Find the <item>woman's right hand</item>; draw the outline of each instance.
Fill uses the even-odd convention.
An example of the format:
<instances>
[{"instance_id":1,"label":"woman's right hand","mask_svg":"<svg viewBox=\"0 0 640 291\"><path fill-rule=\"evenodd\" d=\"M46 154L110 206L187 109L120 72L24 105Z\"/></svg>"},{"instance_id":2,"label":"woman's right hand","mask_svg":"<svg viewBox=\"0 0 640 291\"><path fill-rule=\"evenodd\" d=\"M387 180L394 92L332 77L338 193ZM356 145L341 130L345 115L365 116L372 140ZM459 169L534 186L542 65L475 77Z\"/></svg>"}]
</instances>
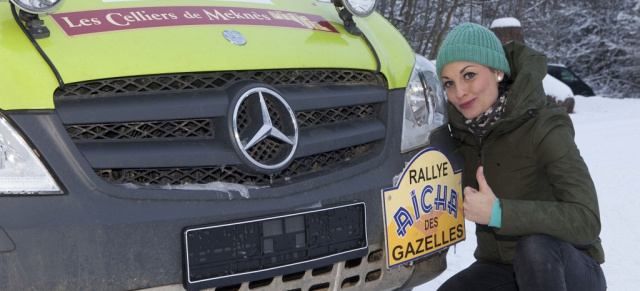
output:
<instances>
[{"instance_id":1,"label":"woman's right hand","mask_svg":"<svg viewBox=\"0 0 640 291\"><path fill-rule=\"evenodd\" d=\"M465 187L464 192L464 201L463 205L465 218L468 220L479 224L488 225L491 219L491 215L494 203L497 198L488 184L483 173L483 167L481 166L477 169L476 176L479 187L479 189L475 189L471 187Z\"/></svg>"}]
</instances>

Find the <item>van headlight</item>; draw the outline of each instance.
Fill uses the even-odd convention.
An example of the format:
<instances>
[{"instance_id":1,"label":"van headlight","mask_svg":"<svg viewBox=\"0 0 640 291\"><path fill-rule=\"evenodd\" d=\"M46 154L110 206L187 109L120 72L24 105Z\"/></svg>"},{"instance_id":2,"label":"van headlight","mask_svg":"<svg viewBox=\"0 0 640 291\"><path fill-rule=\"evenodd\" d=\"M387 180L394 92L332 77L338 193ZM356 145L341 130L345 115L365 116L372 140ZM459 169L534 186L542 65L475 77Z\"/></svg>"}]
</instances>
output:
<instances>
[{"instance_id":1,"label":"van headlight","mask_svg":"<svg viewBox=\"0 0 640 291\"><path fill-rule=\"evenodd\" d=\"M59 6L62 0L11 0L11 2L18 6L23 10L31 13L38 14L49 13Z\"/></svg>"},{"instance_id":2,"label":"van headlight","mask_svg":"<svg viewBox=\"0 0 640 291\"><path fill-rule=\"evenodd\" d=\"M431 133L448 122L445 101L445 94L442 85L437 76L435 66L425 58L416 54L416 61L409 81L406 88L401 146L401 152L404 153L428 145Z\"/></svg>"},{"instance_id":3,"label":"van headlight","mask_svg":"<svg viewBox=\"0 0 640 291\"><path fill-rule=\"evenodd\" d=\"M377 4L377 0L344 0L344 5L346 9L354 15L361 17L366 17L373 13Z\"/></svg>"},{"instance_id":4,"label":"van headlight","mask_svg":"<svg viewBox=\"0 0 640 291\"><path fill-rule=\"evenodd\" d=\"M49 172L33 151L18 132L10 125L4 117L0 116L0 195L11 194L61 194L62 191Z\"/></svg>"}]
</instances>

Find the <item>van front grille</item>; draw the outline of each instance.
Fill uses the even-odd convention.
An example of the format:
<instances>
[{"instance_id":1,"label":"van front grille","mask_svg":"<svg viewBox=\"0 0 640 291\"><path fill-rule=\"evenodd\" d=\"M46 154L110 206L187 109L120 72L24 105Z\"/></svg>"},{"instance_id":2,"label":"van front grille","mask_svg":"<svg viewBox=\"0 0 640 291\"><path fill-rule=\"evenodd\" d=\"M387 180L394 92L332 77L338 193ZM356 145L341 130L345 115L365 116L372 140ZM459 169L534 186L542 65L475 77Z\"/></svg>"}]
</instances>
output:
<instances>
[{"instance_id":1,"label":"van front grille","mask_svg":"<svg viewBox=\"0 0 640 291\"><path fill-rule=\"evenodd\" d=\"M383 75L372 71L307 69L303 70L280 70L212 72L125 77L68 84L54 93L56 109L70 138L89 162L98 176L109 183L148 186L167 186L221 182L248 185L273 185L334 171L361 163L379 154L386 135L387 83ZM268 171L250 166L239 152L231 129L232 117L240 130L246 127L257 117L241 107L237 117L230 116L238 96L255 86L271 88L279 93L294 113L299 132L299 138L294 160L287 166L278 170ZM265 139L260 145L251 148L251 157L262 162L263 154L268 160L272 141ZM280 116L270 116L276 127ZM269 110L271 115L278 110Z\"/></svg>"}]
</instances>

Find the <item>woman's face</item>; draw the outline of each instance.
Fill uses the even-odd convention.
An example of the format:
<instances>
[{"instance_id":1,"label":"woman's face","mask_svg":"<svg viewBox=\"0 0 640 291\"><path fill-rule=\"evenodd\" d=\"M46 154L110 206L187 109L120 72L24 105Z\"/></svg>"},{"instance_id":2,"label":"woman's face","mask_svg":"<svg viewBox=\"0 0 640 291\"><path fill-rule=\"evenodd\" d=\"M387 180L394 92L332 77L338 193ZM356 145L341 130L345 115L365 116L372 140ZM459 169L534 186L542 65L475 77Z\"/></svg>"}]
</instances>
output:
<instances>
[{"instance_id":1,"label":"woman's face","mask_svg":"<svg viewBox=\"0 0 640 291\"><path fill-rule=\"evenodd\" d=\"M504 73L496 70L493 70L481 64L470 62L452 62L443 67L441 74L441 79L444 85L448 99L466 119L472 119L479 116L491 107L498 97L498 82L504 77Z\"/></svg>"}]
</instances>

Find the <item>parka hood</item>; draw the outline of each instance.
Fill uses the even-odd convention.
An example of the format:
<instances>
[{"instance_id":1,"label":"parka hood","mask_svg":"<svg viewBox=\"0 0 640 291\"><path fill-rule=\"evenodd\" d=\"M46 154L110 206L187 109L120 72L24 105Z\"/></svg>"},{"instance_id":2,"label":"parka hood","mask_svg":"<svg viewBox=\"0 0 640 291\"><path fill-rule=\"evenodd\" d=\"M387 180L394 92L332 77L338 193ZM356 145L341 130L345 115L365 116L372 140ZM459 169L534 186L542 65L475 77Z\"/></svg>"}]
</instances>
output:
<instances>
[{"instance_id":1,"label":"parka hood","mask_svg":"<svg viewBox=\"0 0 640 291\"><path fill-rule=\"evenodd\" d=\"M514 81L509 90L507 101L506 114L507 119L521 116L528 113L529 110L534 110L542 108L545 104L546 98L542 82L547 73L547 56L534 50L519 42L512 41L508 43L503 47L512 73L511 79Z\"/></svg>"},{"instance_id":2,"label":"parka hood","mask_svg":"<svg viewBox=\"0 0 640 291\"><path fill-rule=\"evenodd\" d=\"M519 126L523 122L538 110L545 106L546 102L546 96L541 82L547 73L546 65L547 61L546 55L536 51L519 42L513 41L503 46L510 67L512 83L507 94L507 103L504 117L490 128L501 132L508 131ZM465 120L461 113L449 102L448 107L450 122L454 128L466 128Z\"/></svg>"}]
</instances>

